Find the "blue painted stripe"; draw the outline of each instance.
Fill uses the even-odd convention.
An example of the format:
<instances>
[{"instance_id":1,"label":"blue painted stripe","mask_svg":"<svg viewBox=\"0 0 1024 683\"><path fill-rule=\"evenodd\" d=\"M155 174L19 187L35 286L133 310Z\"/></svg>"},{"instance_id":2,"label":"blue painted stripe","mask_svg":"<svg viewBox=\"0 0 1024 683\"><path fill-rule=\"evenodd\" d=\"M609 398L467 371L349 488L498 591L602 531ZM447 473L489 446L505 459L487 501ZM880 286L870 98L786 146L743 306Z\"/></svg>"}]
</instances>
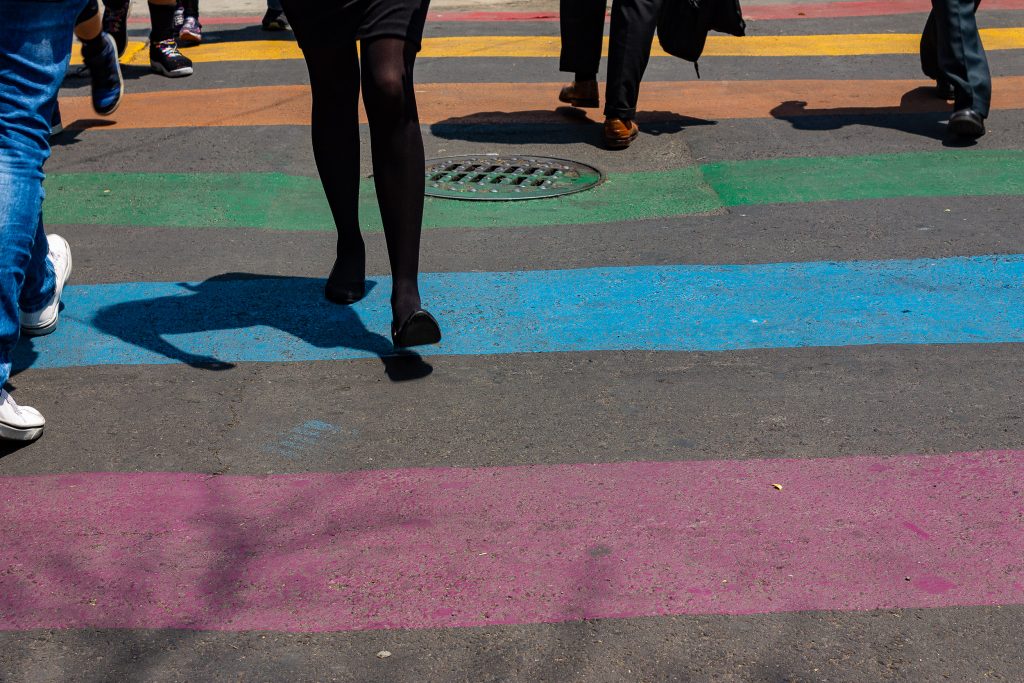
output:
<instances>
[{"instance_id":1,"label":"blue painted stripe","mask_svg":"<svg viewBox=\"0 0 1024 683\"><path fill-rule=\"evenodd\" d=\"M492 354L610 350L720 351L740 349L820 346L1024 342L1024 255L927 260L752 265L603 268L562 271L427 274L421 283L425 300L443 324L443 344L421 350L424 355ZM15 364L43 368L108 364L143 364L354 359L390 354L389 282L383 278L365 300L352 307L335 306L322 301L322 280L227 273L202 283L135 283L68 287L59 331L50 337L22 342Z\"/></svg>"}]
</instances>

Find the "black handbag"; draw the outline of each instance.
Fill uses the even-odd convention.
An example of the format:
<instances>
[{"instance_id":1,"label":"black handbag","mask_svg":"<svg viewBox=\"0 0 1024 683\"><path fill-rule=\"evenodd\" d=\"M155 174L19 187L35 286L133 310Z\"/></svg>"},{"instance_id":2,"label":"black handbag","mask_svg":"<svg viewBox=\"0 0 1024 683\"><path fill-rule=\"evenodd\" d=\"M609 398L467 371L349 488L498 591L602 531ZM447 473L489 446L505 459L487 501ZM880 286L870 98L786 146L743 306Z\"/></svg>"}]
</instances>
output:
<instances>
[{"instance_id":1,"label":"black handbag","mask_svg":"<svg viewBox=\"0 0 1024 683\"><path fill-rule=\"evenodd\" d=\"M657 32L660 45L666 53L694 63L699 78L699 70L697 63L703 52L709 31L713 31L744 37L746 26L738 0L664 0L658 22Z\"/></svg>"}]
</instances>

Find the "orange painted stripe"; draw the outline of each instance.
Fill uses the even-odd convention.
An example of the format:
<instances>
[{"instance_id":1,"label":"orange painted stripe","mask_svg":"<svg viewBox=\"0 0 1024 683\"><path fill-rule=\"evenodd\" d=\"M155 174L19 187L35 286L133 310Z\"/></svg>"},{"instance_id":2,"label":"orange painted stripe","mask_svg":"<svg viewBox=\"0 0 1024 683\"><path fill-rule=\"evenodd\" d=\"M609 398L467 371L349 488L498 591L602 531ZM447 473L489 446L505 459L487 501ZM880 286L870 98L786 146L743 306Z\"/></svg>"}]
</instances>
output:
<instances>
[{"instance_id":1,"label":"orange painted stripe","mask_svg":"<svg viewBox=\"0 0 1024 683\"><path fill-rule=\"evenodd\" d=\"M685 117L713 120L825 115L946 111L950 105L932 96L930 89L922 80L789 80L781 81L728 81L652 82L644 85L640 105L649 112L640 115L640 120L661 120ZM129 94L113 117L98 120L85 96L61 99L63 118L74 128L144 129L149 128L286 125L308 125L310 113L309 86L270 86L260 87ZM560 84L472 83L466 84L427 84L416 86L422 123L493 124L568 122L600 117L600 110L569 110L556 100ZM995 109L1024 109L1024 76L995 78Z\"/></svg>"}]
</instances>

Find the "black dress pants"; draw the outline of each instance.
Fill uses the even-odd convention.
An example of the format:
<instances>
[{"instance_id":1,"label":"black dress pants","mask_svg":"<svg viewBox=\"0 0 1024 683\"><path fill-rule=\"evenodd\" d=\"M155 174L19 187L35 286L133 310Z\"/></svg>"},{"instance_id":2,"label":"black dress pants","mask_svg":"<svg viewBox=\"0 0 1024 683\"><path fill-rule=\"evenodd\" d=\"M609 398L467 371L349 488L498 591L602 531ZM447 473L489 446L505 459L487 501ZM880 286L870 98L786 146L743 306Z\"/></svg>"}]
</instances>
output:
<instances>
[{"instance_id":1,"label":"black dress pants","mask_svg":"<svg viewBox=\"0 0 1024 683\"><path fill-rule=\"evenodd\" d=\"M921 38L920 49L922 69L927 76L938 81L947 81L954 87L955 109L971 108L985 118L989 114L991 95L991 78L985 52L979 34L975 15L980 0L932 0L933 9L929 16Z\"/></svg>"},{"instance_id":2,"label":"black dress pants","mask_svg":"<svg viewBox=\"0 0 1024 683\"><path fill-rule=\"evenodd\" d=\"M610 118L635 119L640 83L647 66L663 0L613 0L610 33L605 113ZM560 0L561 51L560 70L580 74L597 74L601 57L606 0Z\"/></svg>"}]
</instances>

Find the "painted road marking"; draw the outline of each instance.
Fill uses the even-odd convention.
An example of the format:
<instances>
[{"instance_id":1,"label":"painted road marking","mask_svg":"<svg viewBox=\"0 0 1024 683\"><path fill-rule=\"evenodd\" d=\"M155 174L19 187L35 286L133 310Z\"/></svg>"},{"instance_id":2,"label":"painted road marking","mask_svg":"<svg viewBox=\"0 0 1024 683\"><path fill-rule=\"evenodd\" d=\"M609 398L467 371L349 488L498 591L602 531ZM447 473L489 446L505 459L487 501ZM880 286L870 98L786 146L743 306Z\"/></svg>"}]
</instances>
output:
<instances>
[{"instance_id":1,"label":"painted road marking","mask_svg":"<svg viewBox=\"0 0 1024 683\"><path fill-rule=\"evenodd\" d=\"M424 355L470 355L618 350L697 351L893 344L1024 343L1024 255L912 260L770 264L762 265L613 267L572 270L424 274L422 281L423 298L441 321L446 337L439 346L421 348ZM367 299L351 307L334 306L322 300L323 279L229 273L201 283L129 283L67 287L60 329L44 339L22 341L15 352L15 367L50 368L93 365L186 363L226 370L235 362L280 362L357 359L392 354L388 279L382 277Z\"/></svg>"},{"instance_id":2,"label":"painted road marking","mask_svg":"<svg viewBox=\"0 0 1024 683\"><path fill-rule=\"evenodd\" d=\"M720 210L723 206L931 196L1024 195L1024 151L994 150L990 151L956 151L840 157L788 158L717 163L666 171L610 174L604 184L590 191L553 200L516 203L471 203L427 198L423 227L437 229L460 227L489 228L594 223L661 218ZM318 178L270 173L235 174L53 174L46 179L47 197L43 213L48 224L82 224L227 228L244 227L289 230L334 231L334 224ZM372 180L364 180L360 190L360 217L363 230L374 232L382 230ZM174 186L204 208L203 212L182 212L177 197L162 190ZM286 195L290 202L276 201Z\"/></svg>"},{"instance_id":3,"label":"painted road marking","mask_svg":"<svg viewBox=\"0 0 1024 683\"><path fill-rule=\"evenodd\" d=\"M340 427L318 420L309 420L287 431L280 439L263 447L264 452L275 454L290 459L297 459L312 449L323 446L325 441L331 437L343 433Z\"/></svg>"},{"instance_id":4,"label":"painted road marking","mask_svg":"<svg viewBox=\"0 0 1024 683\"><path fill-rule=\"evenodd\" d=\"M920 34L825 34L789 36L748 36L740 38L720 35L709 35L703 56L798 57L902 54L919 54ZM562 41L558 36L448 36L423 38L420 58L470 58L474 57L505 58L558 58ZM196 63L301 59L301 52L296 42L279 40L262 41L210 42L185 50L185 54ZM1024 27L980 29L986 52L1024 48ZM140 48L145 43L132 40L129 44L130 56L122 59L122 63L149 66L148 53ZM655 57L667 57L656 42L651 54ZM76 51L72 58L72 64L81 64L81 55ZM607 55L607 36L602 54Z\"/></svg>"},{"instance_id":5,"label":"painted road marking","mask_svg":"<svg viewBox=\"0 0 1024 683\"><path fill-rule=\"evenodd\" d=\"M743 8L744 17L748 20L760 20L852 17L926 13L929 8L918 0L854 0L837 2L755 5L748 5ZM559 18L558 12L530 11L441 11L429 13L428 22L468 22L485 23L508 22L557 22ZM203 25L258 25L261 21L261 15L246 16L203 17ZM987 0L982 8L983 13L995 11L1024 9L1024 0ZM132 25L149 25L149 17L132 17L128 22Z\"/></svg>"},{"instance_id":6,"label":"painted road marking","mask_svg":"<svg viewBox=\"0 0 1024 683\"><path fill-rule=\"evenodd\" d=\"M1024 451L1001 451L952 455L564 465L469 469L428 469L242 477L168 473L106 473L3 478L0 492L0 629L97 628L165 628L307 632L402 628L444 628L680 614L734 614L1024 604L1024 532L1020 515Z\"/></svg>"},{"instance_id":7,"label":"painted road marking","mask_svg":"<svg viewBox=\"0 0 1024 683\"><path fill-rule=\"evenodd\" d=\"M640 106L660 110L652 113L640 111L639 122L672 121L693 125L715 120L905 114L950 111L950 104L935 97L931 86L922 80L783 80L775 81L700 81L644 83ZM140 93L127 97L113 116L100 119L92 110L90 97L61 97L62 114L68 129L95 128L106 130L187 127L309 125L311 104L309 86L284 85ZM574 125L591 122L586 111L566 107L557 102L558 83L515 84L505 83L434 83L417 85L419 117L422 124L459 125L552 123ZM994 78L995 110L1024 109L1024 76ZM360 109L360 122L366 123L365 113ZM190 107L179 106L184 99Z\"/></svg>"}]
</instances>

